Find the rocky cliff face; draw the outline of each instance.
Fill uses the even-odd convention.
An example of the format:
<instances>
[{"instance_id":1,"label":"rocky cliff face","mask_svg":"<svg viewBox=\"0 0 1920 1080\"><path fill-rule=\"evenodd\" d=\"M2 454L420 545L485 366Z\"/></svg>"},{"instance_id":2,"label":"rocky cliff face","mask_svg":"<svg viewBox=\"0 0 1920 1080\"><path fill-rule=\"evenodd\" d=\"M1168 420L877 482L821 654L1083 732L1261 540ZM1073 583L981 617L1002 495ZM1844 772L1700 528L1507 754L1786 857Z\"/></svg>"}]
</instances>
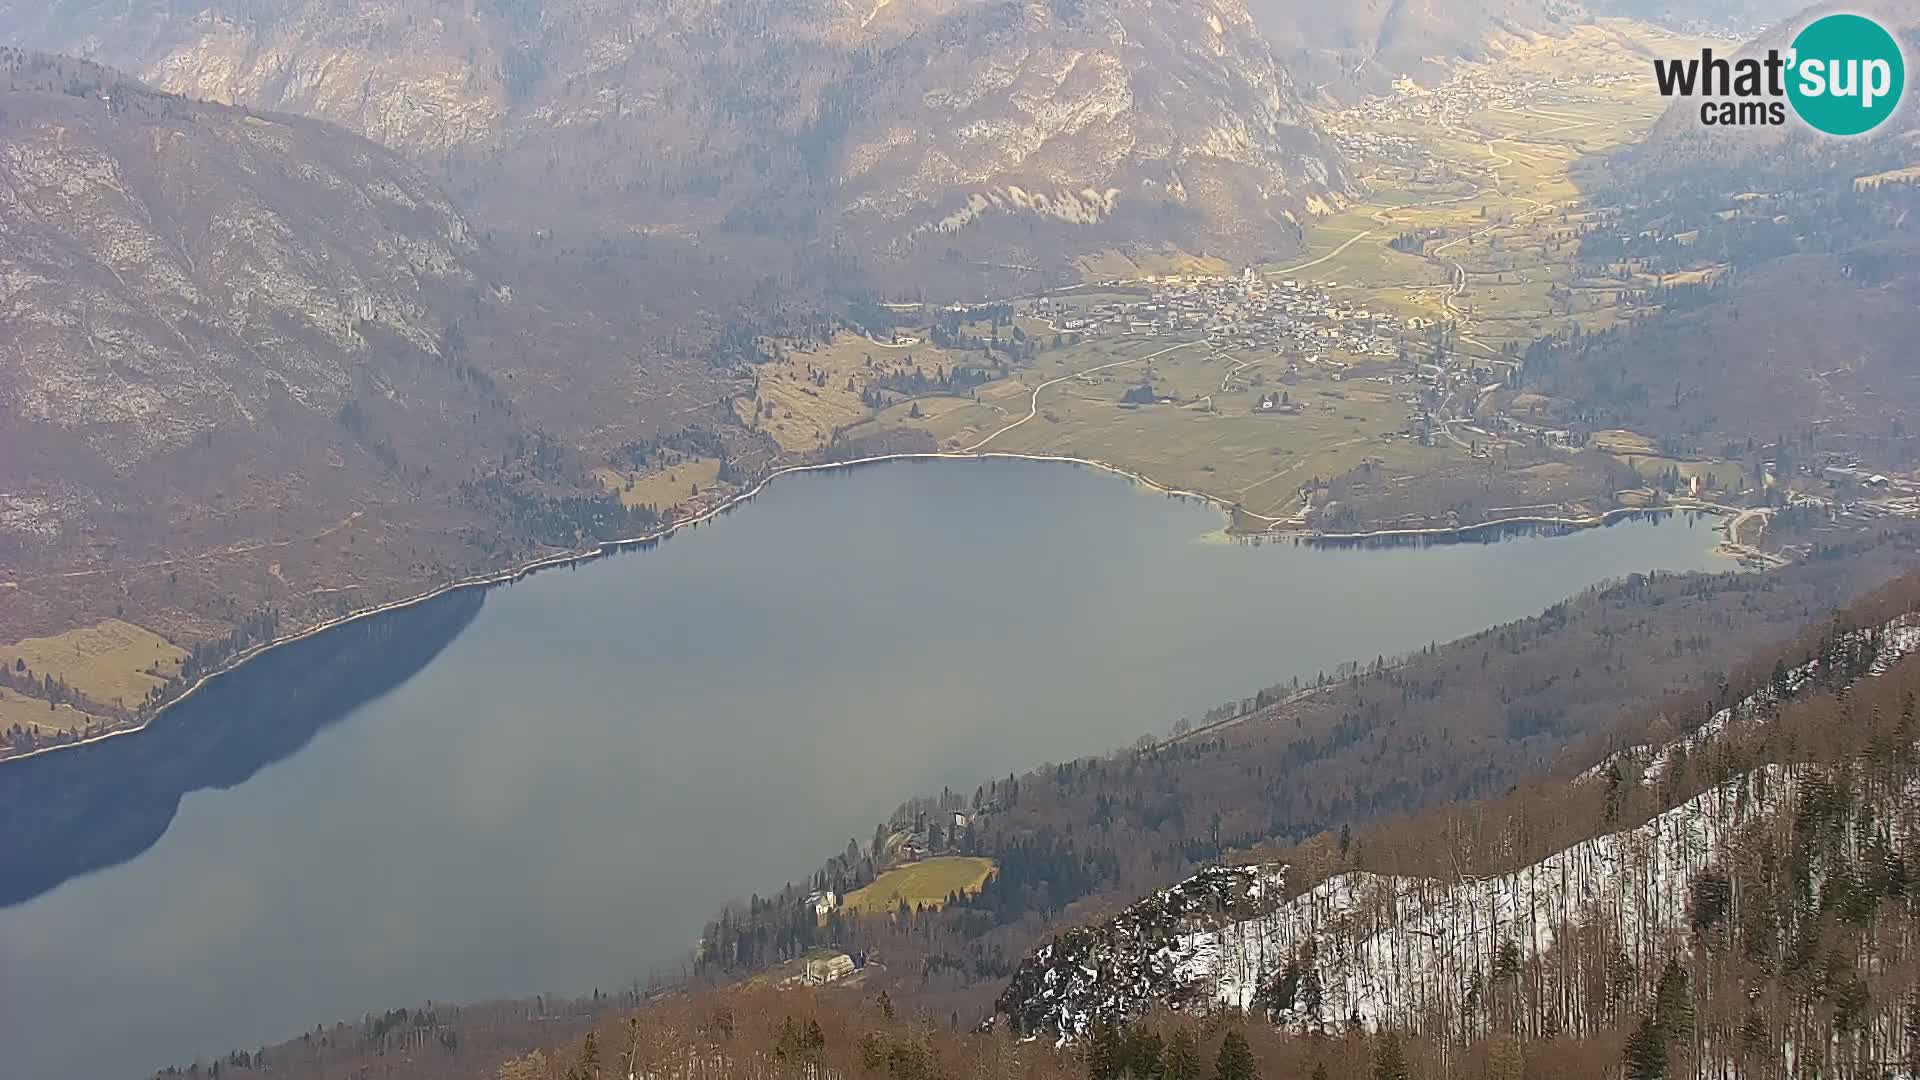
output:
<instances>
[{"instance_id":1,"label":"rocky cliff face","mask_svg":"<svg viewBox=\"0 0 1920 1080\"><path fill-rule=\"evenodd\" d=\"M1292 245L1301 214L1349 188L1336 155L1320 138L1242 1L1042 0L1026 3L973 0L672 0L635 6L576 0L417 5L289 0L264 7L227 0L128 10L93 0L60 0L51 6L0 0L0 36L114 62L172 92L333 119L439 170L485 219L534 227L615 225L707 234L852 239L862 252L901 258L952 248L1009 263L1130 240L1163 240L1246 253Z\"/></svg>"},{"instance_id":2,"label":"rocky cliff face","mask_svg":"<svg viewBox=\"0 0 1920 1080\"><path fill-rule=\"evenodd\" d=\"M508 557L518 541L486 501L461 491L469 481L548 520L540 498L599 493L570 454L642 436L670 413L684 426L727 385L724 371L650 346L669 306L674 327L698 333L706 305L730 309L732 296L678 260L638 253L508 252L491 245L422 170L391 151L318 120L183 100L84 62L0 48L0 559L9 588L0 639L65 627L58 619L119 610L191 637L216 626L155 613L208 610L185 592L189 573L229 574L199 582L218 601L331 603L357 585L415 583ZM369 511L381 515L386 536L363 546L340 529ZM255 583L233 577L235 561L261 572ZM344 552L352 566L319 566Z\"/></svg>"},{"instance_id":3,"label":"rocky cliff face","mask_svg":"<svg viewBox=\"0 0 1920 1080\"><path fill-rule=\"evenodd\" d=\"M469 262L476 252L466 219L414 169L357 138L315 139L311 122L189 104L76 65L10 53L0 158L0 270L10 347L0 361L9 375L0 394L18 420L73 433L102 463L120 470L189 445L221 426L259 427L281 403L330 414L352 397L358 370L381 342L431 355L444 328L436 297L485 285Z\"/></svg>"}]
</instances>

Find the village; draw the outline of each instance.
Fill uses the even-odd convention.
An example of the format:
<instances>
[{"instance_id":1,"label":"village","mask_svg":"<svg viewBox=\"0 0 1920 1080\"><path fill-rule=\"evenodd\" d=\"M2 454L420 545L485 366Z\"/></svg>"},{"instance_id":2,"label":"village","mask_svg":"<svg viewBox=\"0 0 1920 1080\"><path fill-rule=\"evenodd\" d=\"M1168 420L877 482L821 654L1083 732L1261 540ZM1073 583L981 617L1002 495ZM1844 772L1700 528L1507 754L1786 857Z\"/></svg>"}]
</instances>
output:
<instances>
[{"instance_id":1,"label":"village","mask_svg":"<svg viewBox=\"0 0 1920 1080\"><path fill-rule=\"evenodd\" d=\"M1250 267L1235 275L1178 274L1100 283L1089 293L1032 299L1019 313L1078 338L1203 339L1216 356L1231 360L1242 354L1269 352L1286 360L1286 375L1316 374L1333 382L1357 380L1403 387L1395 394L1406 407L1403 428L1379 434L1432 446L1448 443L1474 458L1488 459L1503 443L1576 450L1590 444L1591 435L1517 416L1503 410L1497 391L1516 362L1491 360L1448 349L1453 322L1421 317L1402 318L1337 298L1343 283L1294 277L1274 279ZM1863 524L1878 518L1920 516L1920 479L1880 472L1853 459L1832 458L1785 467L1767 459L1740 491L1709 491L1704 473L1687 477L1675 495L1695 500L1734 498L1778 508L1795 507L1837 524ZM1282 389L1258 391L1248 408L1255 412L1297 413L1302 406ZM1222 389L1245 392L1260 386L1229 377ZM1153 402L1135 389L1124 399L1129 405Z\"/></svg>"},{"instance_id":2,"label":"village","mask_svg":"<svg viewBox=\"0 0 1920 1080\"><path fill-rule=\"evenodd\" d=\"M1581 101L1570 90L1587 91L1632 82L1638 75L1628 70L1582 74L1578 79L1554 74L1473 67L1463 71L1433 89L1423 88L1404 78L1395 83L1393 94L1367 98L1356 106L1330 116L1326 127L1343 153L1352 160L1409 167L1430 167L1434 160L1426 139L1411 130L1466 132L1474 116L1491 111L1553 116L1541 109Z\"/></svg>"},{"instance_id":3,"label":"village","mask_svg":"<svg viewBox=\"0 0 1920 1080\"><path fill-rule=\"evenodd\" d=\"M1333 297L1339 282L1316 283L1295 277L1273 282L1250 267L1237 276L1172 275L1108 284L1107 288L1140 292L1140 296L1085 303L1048 297L1033 301L1023 314L1043 321L1058 332L1090 336L1202 335L1217 349L1288 351L1301 363L1330 366L1337 370L1350 365L1335 356L1396 358L1403 331L1415 334L1434 326L1433 320L1416 317L1401 321L1389 313L1354 306Z\"/></svg>"},{"instance_id":4,"label":"village","mask_svg":"<svg viewBox=\"0 0 1920 1080\"><path fill-rule=\"evenodd\" d=\"M1249 266L1238 275L1170 275L1105 284L1089 299L1055 297L1032 300L1021 314L1043 321L1056 332L1086 337L1202 337L1214 352L1231 360L1243 353L1269 352L1286 360L1285 375L1317 374L1335 383L1353 379L1406 387L1398 395L1407 408L1404 427L1388 434L1415 439L1426 445L1450 434L1449 408L1457 402L1470 406L1501 381L1501 371L1444 347L1451 325L1422 315L1404 318L1337 298L1342 282L1270 277ZM1257 412L1297 411L1284 390L1261 393L1250 407ZM1528 428L1524 436L1563 444L1570 436L1562 430ZM1228 378L1222 384L1223 391L1246 391L1257 385Z\"/></svg>"}]
</instances>

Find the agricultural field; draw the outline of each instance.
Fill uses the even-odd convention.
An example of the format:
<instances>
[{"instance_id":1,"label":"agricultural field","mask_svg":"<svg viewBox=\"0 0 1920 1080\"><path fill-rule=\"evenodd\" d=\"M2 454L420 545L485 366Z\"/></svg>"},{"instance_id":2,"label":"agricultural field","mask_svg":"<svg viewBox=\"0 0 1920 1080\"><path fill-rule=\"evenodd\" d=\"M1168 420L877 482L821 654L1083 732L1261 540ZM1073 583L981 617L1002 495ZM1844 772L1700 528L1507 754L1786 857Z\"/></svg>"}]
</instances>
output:
<instances>
[{"instance_id":1,"label":"agricultural field","mask_svg":"<svg viewBox=\"0 0 1920 1080\"><path fill-rule=\"evenodd\" d=\"M665 468L644 472L603 468L595 470L595 476L608 491L618 495L624 505L631 507L651 506L662 512L716 486L722 462L716 458L693 458Z\"/></svg>"},{"instance_id":2,"label":"agricultural field","mask_svg":"<svg viewBox=\"0 0 1920 1080\"><path fill-rule=\"evenodd\" d=\"M1413 462L1434 452L1393 434L1406 425L1407 403L1387 384L1347 377L1341 370L1300 365L1280 354L1217 350L1200 341L1101 339L1080 346L1042 352L1034 364L1013 376L978 388L976 398L936 398L892 406L879 414L875 424L921 426L945 449L1056 454L1105 461L1139 473L1167 487L1202 493L1261 517L1282 519L1298 511L1300 487L1315 477L1344 471L1371 457ZM1291 411L1258 412L1255 405L1267 393L1285 393ZM1150 386L1159 402L1129 405L1122 396L1139 386ZM907 415L916 404L921 418Z\"/></svg>"},{"instance_id":3,"label":"agricultural field","mask_svg":"<svg viewBox=\"0 0 1920 1080\"><path fill-rule=\"evenodd\" d=\"M847 894L843 901L843 907L869 914L891 912L903 901L911 907L944 905L949 895L977 891L994 870L993 860L978 857L946 856L922 860L885 871L866 887Z\"/></svg>"},{"instance_id":4,"label":"agricultural field","mask_svg":"<svg viewBox=\"0 0 1920 1080\"><path fill-rule=\"evenodd\" d=\"M840 332L829 345L805 348L786 345L777 359L756 367L757 382L753 396L736 399L735 410L743 423L765 432L785 450L804 453L826 447L837 430L866 418L873 412L862 395L890 377L904 377L918 368L931 375L942 368L973 360L936 347L903 328L896 340L881 342L853 332Z\"/></svg>"},{"instance_id":5,"label":"agricultural field","mask_svg":"<svg viewBox=\"0 0 1920 1080\"><path fill-rule=\"evenodd\" d=\"M11 688L0 688L0 732L10 731L17 726L26 732L38 727L42 732L53 733L79 732L94 724L101 723L102 719L66 704L50 707L47 701L25 695Z\"/></svg>"},{"instance_id":6,"label":"agricultural field","mask_svg":"<svg viewBox=\"0 0 1920 1080\"><path fill-rule=\"evenodd\" d=\"M118 619L109 619L90 627L79 628L48 637L25 639L10 645L0 645L0 663L12 672L56 679L87 699L106 705L131 709L140 706L150 690L163 685L176 674L187 652L148 630ZM45 702L38 702L40 710L46 710ZM84 718L74 726L85 726Z\"/></svg>"}]
</instances>

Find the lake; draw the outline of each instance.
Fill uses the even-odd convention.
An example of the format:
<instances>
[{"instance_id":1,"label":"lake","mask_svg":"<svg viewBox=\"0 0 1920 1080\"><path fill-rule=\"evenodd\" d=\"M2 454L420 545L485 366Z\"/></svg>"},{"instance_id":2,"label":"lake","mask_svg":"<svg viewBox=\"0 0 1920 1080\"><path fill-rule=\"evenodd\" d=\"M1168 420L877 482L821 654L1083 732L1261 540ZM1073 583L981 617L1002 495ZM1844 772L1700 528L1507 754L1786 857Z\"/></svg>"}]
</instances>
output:
<instances>
[{"instance_id":1,"label":"lake","mask_svg":"<svg viewBox=\"0 0 1920 1080\"><path fill-rule=\"evenodd\" d=\"M312 638L212 684L142 733L0 769L0 1061L7 1077L126 1077L421 1000L610 989L680 961L721 902L804 877L908 798L1119 746L1264 686L1427 645L1530 614L1599 580L1654 569L1721 569L1710 521L1668 516L1574 533L1438 546L1349 549L1223 542L1219 513L1086 467L1001 460L905 462L782 478L744 507L654 547L486 591L472 590Z\"/></svg>"}]
</instances>

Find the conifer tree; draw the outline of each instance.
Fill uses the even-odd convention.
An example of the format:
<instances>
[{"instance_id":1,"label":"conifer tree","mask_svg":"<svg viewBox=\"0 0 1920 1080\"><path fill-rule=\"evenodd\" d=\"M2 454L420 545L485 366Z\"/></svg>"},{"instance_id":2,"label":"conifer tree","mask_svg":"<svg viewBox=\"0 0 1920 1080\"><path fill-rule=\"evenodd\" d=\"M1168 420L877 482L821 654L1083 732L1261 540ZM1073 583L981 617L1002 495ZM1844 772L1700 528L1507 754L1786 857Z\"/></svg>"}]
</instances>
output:
<instances>
[{"instance_id":1,"label":"conifer tree","mask_svg":"<svg viewBox=\"0 0 1920 1080\"><path fill-rule=\"evenodd\" d=\"M1086 1063L1090 1080L1117 1080L1121 1069L1121 1063L1119 1050L1120 1036L1115 1026L1108 1020L1100 1019L1093 1024L1086 1045Z\"/></svg>"},{"instance_id":2,"label":"conifer tree","mask_svg":"<svg viewBox=\"0 0 1920 1080\"><path fill-rule=\"evenodd\" d=\"M1258 1080L1258 1068L1244 1033L1236 1029L1228 1032L1224 1039L1217 1059L1215 1072L1216 1080Z\"/></svg>"},{"instance_id":3,"label":"conifer tree","mask_svg":"<svg viewBox=\"0 0 1920 1080\"><path fill-rule=\"evenodd\" d=\"M1167 1046L1162 1080L1201 1080L1202 1070L1197 1044L1192 1031L1184 1026L1174 1032Z\"/></svg>"},{"instance_id":4,"label":"conifer tree","mask_svg":"<svg viewBox=\"0 0 1920 1080\"><path fill-rule=\"evenodd\" d=\"M1397 1033L1385 1032L1376 1040L1372 1076L1373 1080L1408 1080L1410 1069Z\"/></svg>"},{"instance_id":5,"label":"conifer tree","mask_svg":"<svg viewBox=\"0 0 1920 1080\"><path fill-rule=\"evenodd\" d=\"M1162 1038L1156 1033L1136 1028L1127 1035L1122 1052L1122 1070L1138 1080L1153 1080L1161 1075L1164 1047Z\"/></svg>"},{"instance_id":6,"label":"conifer tree","mask_svg":"<svg viewBox=\"0 0 1920 1080\"><path fill-rule=\"evenodd\" d=\"M1695 1028L1695 1013L1687 973L1674 957L1670 956L1657 984L1654 1012L1655 1023L1662 1038L1668 1042L1691 1039Z\"/></svg>"},{"instance_id":7,"label":"conifer tree","mask_svg":"<svg viewBox=\"0 0 1920 1080\"><path fill-rule=\"evenodd\" d=\"M1623 1054L1629 1080L1665 1080L1668 1064L1668 1053L1666 1036L1657 1022L1650 1016L1642 1019L1628 1039Z\"/></svg>"}]
</instances>

